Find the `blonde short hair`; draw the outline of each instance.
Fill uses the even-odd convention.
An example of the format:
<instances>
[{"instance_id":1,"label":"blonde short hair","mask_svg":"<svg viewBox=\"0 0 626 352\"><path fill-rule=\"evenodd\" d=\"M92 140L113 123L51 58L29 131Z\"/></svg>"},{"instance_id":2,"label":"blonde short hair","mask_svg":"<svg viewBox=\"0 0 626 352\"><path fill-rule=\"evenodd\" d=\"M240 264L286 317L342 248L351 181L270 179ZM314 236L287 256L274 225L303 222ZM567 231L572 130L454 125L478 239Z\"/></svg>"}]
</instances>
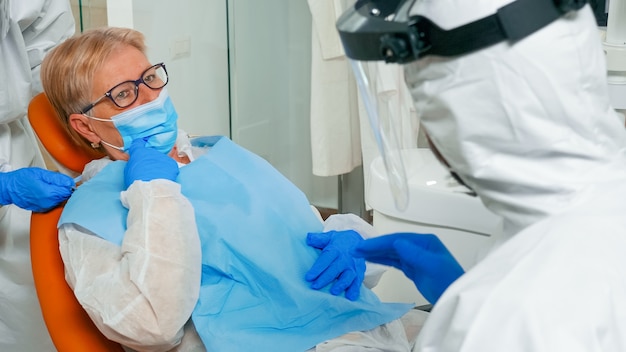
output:
<instances>
[{"instance_id":1,"label":"blonde short hair","mask_svg":"<svg viewBox=\"0 0 626 352\"><path fill-rule=\"evenodd\" d=\"M143 34L133 29L110 27L103 27L90 30L70 38L60 44L48 53L41 64L41 81L45 93L61 121L75 140L84 144L89 144L70 127L68 122L70 114L78 113L90 103L93 86L93 75L106 62L113 51L119 47L125 45L133 46L145 54L146 50Z\"/></svg>"}]
</instances>

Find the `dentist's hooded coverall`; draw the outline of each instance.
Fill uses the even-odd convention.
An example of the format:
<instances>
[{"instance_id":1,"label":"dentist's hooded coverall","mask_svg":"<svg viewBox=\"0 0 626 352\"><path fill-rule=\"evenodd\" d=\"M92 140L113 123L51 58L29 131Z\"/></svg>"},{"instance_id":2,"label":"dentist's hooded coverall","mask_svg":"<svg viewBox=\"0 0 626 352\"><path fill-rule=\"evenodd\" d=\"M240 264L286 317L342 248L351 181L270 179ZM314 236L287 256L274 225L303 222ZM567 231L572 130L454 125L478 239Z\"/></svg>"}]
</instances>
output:
<instances>
[{"instance_id":1,"label":"dentist's hooded coverall","mask_svg":"<svg viewBox=\"0 0 626 352\"><path fill-rule=\"evenodd\" d=\"M405 72L422 123L434 144L461 179L478 194L488 208L504 218L504 235L484 260L453 283L437 302L419 337L415 351L534 351L626 351L626 130L609 104L604 55L594 17L588 5L579 11L563 17L516 43L500 43L479 51L453 58L427 57L406 65ZM460 1L417 1L410 13L426 16L445 29L456 27L487 16L511 0Z\"/></svg>"},{"instance_id":2,"label":"dentist's hooded coverall","mask_svg":"<svg viewBox=\"0 0 626 352\"><path fill-rule=\"evenodd\" d=\"M34 166L44 168L44 163L34 135L27 121L26 113L28 104L33 96L42 91L39 76L39 66L43 57L49 49L74 33L74 21L68 0L0 0L0 167L5 171ZM29 237L30 211L21 209L14 205L0 206L0 351L50 351L54 350L42 318L33 282L30 262Z\"/></svg>"}]
</instances>

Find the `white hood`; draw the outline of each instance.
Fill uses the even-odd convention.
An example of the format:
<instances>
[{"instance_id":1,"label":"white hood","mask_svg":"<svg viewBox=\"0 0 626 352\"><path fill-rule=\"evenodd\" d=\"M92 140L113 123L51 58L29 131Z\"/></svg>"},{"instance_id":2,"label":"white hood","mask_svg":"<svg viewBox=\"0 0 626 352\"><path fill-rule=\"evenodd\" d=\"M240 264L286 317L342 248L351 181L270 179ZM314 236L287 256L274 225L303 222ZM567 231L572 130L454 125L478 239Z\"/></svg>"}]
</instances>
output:
<instances>
[{"instance_id":1,"label":"white hood","mask_svg":"<svg viewBox=\"0 0 626 352\"><path fill-rule=\"evenodd\" d=\"M510 235L550 214L558 213L581 201L598 185L613 181L622 182L626 174L626 131L618 116L609 105L604 54L595 20L587 5L582 10L562 18L515 44L503 43L457 58L428 57L406 66L405 75L423 125L438 150L467 185L475 190L487 207L505 219L505 233ZM474 1L434 0L418 2L414 8L435 21L441 16L444 27L453 27L490 14L509 1Z\"/></svg>"}]
</instances>

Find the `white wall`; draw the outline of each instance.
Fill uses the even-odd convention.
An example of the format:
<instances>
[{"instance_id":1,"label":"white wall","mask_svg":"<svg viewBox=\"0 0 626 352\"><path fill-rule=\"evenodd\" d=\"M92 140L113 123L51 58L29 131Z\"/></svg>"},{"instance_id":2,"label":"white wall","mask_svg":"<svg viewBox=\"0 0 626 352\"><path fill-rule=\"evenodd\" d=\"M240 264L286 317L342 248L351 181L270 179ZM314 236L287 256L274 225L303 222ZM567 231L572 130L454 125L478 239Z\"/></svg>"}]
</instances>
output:
<instances>
[{"instance_id":1,"label":"white wall","mask_svg":"<svg viewBox=\"0 0 626 352\"><path fill-rule=\"evenodd\" d=\"M168 89L179 115L179 127L191 134L206 135L230 135L228 81L228 52L226 3L222 0L134 0L132 5L133 17L133 27L146 35L149 59L154 63L165 62L170 78ZM109 12L109 22L112 16Z\"/></svg>"},{"instance_id":2,"label":"white wall","mask_svg":"<svg viewBox=\"0 0 626 352\"><path fill-rule=\"evenodd\" d=\"M280 0L229 0L231 63L232 121L233 140L265 158L300 188L308 196L311 203L322 207L337 208L337 177L317 177L312 174L310 131L310 68L311 46L311 16L306 1Z\"/></svg>"},{"instance_id":3,"label":"white wall","mask_svg":"<svg viewBox=\"0 0 626 352\"><path fill-rule=\"evenodd\" d=\"M81 14L82 16L82 26L84 29L89 28L93 28L107 25L107 0L70 0L71 7L75 20L75 33L81 33Z\"/></svg>"}]
</instances>

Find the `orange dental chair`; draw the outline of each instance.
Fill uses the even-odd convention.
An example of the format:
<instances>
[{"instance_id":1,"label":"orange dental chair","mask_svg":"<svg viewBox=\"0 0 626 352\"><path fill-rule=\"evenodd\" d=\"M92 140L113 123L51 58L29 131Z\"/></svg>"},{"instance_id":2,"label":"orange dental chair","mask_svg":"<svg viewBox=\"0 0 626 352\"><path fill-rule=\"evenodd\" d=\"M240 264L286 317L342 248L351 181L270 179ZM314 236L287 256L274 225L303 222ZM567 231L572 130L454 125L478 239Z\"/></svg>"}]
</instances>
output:
<instances>
[{"instance_id":1,"label":"orange dental chair","mask_svg":"<svg viewBox=\"0 0 626 352\"><path fill-rule=\"evenodd\" d=\"M57 223L64 207L60 206L46 213L33 213L31 219L30 242L32 268L36 290L46 325L56 349L60 352L99 352L124 351L121 345L109 340L101 334L77 300L65 280L64 267L59 250ZM28 110L29 121L40 141L55 161L70 170L80 173L87 162L103 156L95 151L79 145L73 141L57 117L45 94L41 93L31 100Z\"/></svg>"}]
</instances>

